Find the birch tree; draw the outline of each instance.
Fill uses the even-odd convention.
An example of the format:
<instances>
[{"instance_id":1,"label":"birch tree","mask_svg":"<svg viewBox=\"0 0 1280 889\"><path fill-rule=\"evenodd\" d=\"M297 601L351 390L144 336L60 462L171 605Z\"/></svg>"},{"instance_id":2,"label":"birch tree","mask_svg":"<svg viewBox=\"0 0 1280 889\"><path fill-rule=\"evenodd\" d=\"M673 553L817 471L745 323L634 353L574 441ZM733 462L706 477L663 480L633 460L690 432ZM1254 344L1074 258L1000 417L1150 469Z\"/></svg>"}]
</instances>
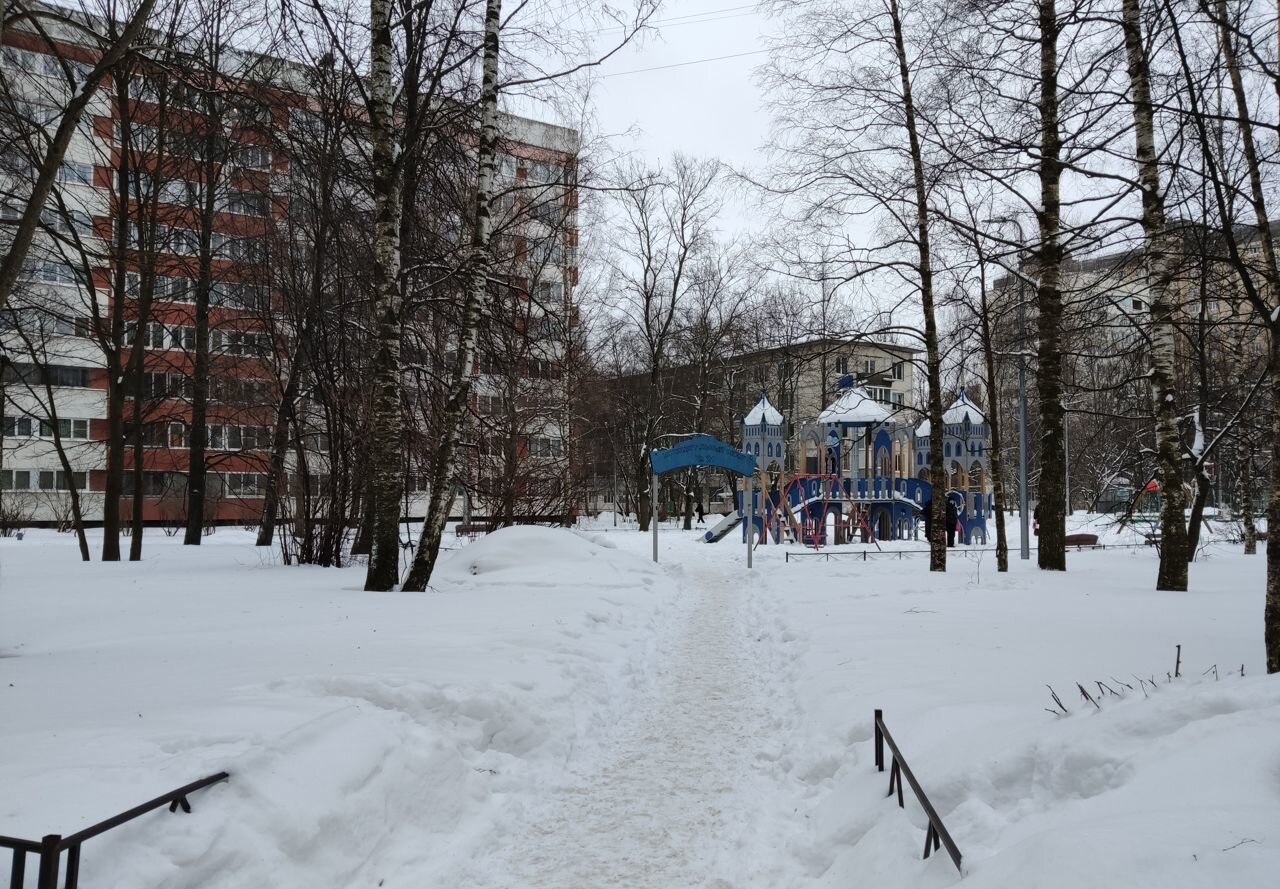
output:
<instances>
[{"instance_id":1,"label":"birch tree","mask_svg":"<svg viewBox=\"0 0 1280 889\"><path fill-rule=\"evenodd\" d=\"M1156 460L1162 487L1160 523L1161 543L1157 590L1187 590L1189 557L1182 478L1182 454L1177 393L1175 389L1176 336L1174 280L1177 272L1174 252L1166 230L1164 196L1161 186L1155 139L1155 123L1146 45L1144 41L1139 0L1122 0L1122 25L1128 69L1135 142L1135 154L1142 200L1141 223L1145 238L1146 288L1151 314L1150 356L1151 364L1150 379L1153 416L1155 420Z\"/></svg>"}]
</instances>

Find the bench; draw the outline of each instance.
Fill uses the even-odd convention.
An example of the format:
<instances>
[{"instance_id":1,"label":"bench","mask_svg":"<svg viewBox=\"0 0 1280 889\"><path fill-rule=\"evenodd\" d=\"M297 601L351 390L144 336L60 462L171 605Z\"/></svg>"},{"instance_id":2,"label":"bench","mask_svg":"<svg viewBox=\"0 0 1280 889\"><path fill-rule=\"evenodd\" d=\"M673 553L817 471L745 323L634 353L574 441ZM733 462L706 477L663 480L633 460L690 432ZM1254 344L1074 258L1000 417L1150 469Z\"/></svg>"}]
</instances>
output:
<instances>
[{"instance_id":1,"label":"bench","mask_svg":"<svg viewBox=\"0 0 1280 889\"><path fill-rule=\"evenodd\" d=\"M1073 546L1078 547L1093 546L1097 546L1099 538L1097 534L1083 533L1067 534L1064 539L1064 545L1069 547Z\"/></svg>"},{"instance_id":2,"label":"bench","mask_svg":"<svg viewBox=\"0 0 1280 889\"><path fill-rule=\"evenodd\" d=\"M490 522L476 522L472 523L459 523L454 530L457 537L468 537L473 538L490 533L493 529L493 524Z\"/></svg>"}]
</instances>

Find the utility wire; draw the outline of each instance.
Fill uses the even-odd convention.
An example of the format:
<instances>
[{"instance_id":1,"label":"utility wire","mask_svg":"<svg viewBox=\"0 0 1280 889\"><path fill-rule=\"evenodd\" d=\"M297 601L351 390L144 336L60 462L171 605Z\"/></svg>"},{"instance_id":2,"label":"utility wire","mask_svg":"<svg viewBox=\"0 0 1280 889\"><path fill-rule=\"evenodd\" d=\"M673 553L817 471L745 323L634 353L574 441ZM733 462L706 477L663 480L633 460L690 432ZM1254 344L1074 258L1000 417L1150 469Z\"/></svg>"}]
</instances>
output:
<instances>
[{"instance_id":1,"label":"utility wire","mask_svg":"<svg viewBox=\"0 0 1280 889\"><path fill-rule=\"evenodd\" d=\"M689 19L699 19L710 16L718 16L724 13L738 13L745 15L751 14L742 10L754 10L756 4L746 4L718 9L648 21L646 25L659 25L680 22ZM593 33L600 33L617 30L624 30L630 27L627 23L596 29Z\"/></svg>"},{"instance_id":2,"label":"utility wire","mask_svg":"<svg viewBox=\"0 0 1280 889\"><path fill-rule=\"evenodd\" d=\"M600 75L601 79L605 78L636 74L681 67L705 63L744 57L767 53L765 48L756 50L721 56L698 59L682 62L606 74Z\"/></svg>"}]
</instances>

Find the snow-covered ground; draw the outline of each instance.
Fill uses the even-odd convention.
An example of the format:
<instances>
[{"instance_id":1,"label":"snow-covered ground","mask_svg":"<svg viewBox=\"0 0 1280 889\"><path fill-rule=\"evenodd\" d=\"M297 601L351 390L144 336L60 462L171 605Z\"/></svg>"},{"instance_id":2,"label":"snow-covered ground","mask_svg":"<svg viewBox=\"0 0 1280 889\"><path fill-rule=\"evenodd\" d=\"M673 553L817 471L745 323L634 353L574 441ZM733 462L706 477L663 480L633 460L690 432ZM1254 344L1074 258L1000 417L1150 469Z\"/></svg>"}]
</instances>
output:
<instances>
[{"instance_id":1,"label":"snow-covered ground","mask_svg":"<svg viewBox=\"0 0 1280 889\"><path fill-rule=\"evenodd\" d=\"M694 533L663 529L661 567L649 563L649 538L604 521L589 530L507 529L448 555L429 594L365 594L362 569L286 568L242 531L222 529L197 550L151 535L143 564L79 564L71 538L42 531L0 542L0 835L67 834L171 788L224 768L233 778L192 798L193 815L152 814L85 844L81 885L89 889L167 887L715 887L948 886L960 878L944 853L922 862L925 819L908 792L905 813L886 797L888 777L873 766L872 711L878 707L965 856L965 884L996 887L1270 886L1280 867L1280 681L1262 676L1263 558L1211 543L1193 569L1190 593L1154 593L1155 553L1148 547L1072 553L1066 575L1045 575L1014 557L1010 574L997 575L993 553L955 552L947 575L932 575L910 541L868 558L784 559L785 547L761 547L747 573L739 534L709 546ZM1072 713L1054 717L1050 684ZM1083 517L1110 542L1132 540ZM1167 680L1181 643L1183 679ZM1080 697L1077 681L1097 697L1101 711Z\"/></svg>"}]
</instances>

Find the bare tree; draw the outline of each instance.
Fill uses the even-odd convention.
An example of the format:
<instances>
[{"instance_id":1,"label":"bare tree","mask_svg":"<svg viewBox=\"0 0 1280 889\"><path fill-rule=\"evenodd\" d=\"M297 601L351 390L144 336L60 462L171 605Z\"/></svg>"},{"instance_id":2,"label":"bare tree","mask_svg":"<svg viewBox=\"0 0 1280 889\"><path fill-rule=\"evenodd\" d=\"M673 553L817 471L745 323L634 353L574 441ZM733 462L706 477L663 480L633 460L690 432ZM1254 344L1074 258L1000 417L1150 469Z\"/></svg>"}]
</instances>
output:
<instances>
[{"instance_id":1,"label":"bare tree","mask_svg":"<svg viewBox=\"0 0 1280 889\"><path fill-rule=\"evenodd\" d=\"M11 0L0 12L0 32L12 29L31 30L59 60L72 97L59 111L56 126L44 126L42 136L43 150L34 166L36 172L24 207L0 262L0 309L4 306L19 277L44 209L57 180L68 147L86 109L98 91L103 78L125 57L149 23L155 0L143 0L119 23L111 15L114 4L98 15L82 9L79 14L44 4L29 4L20 0ZM59 53L59 45L51 31L97 48L95 60L87 72Z\"/></svg>"}]
</instances>

